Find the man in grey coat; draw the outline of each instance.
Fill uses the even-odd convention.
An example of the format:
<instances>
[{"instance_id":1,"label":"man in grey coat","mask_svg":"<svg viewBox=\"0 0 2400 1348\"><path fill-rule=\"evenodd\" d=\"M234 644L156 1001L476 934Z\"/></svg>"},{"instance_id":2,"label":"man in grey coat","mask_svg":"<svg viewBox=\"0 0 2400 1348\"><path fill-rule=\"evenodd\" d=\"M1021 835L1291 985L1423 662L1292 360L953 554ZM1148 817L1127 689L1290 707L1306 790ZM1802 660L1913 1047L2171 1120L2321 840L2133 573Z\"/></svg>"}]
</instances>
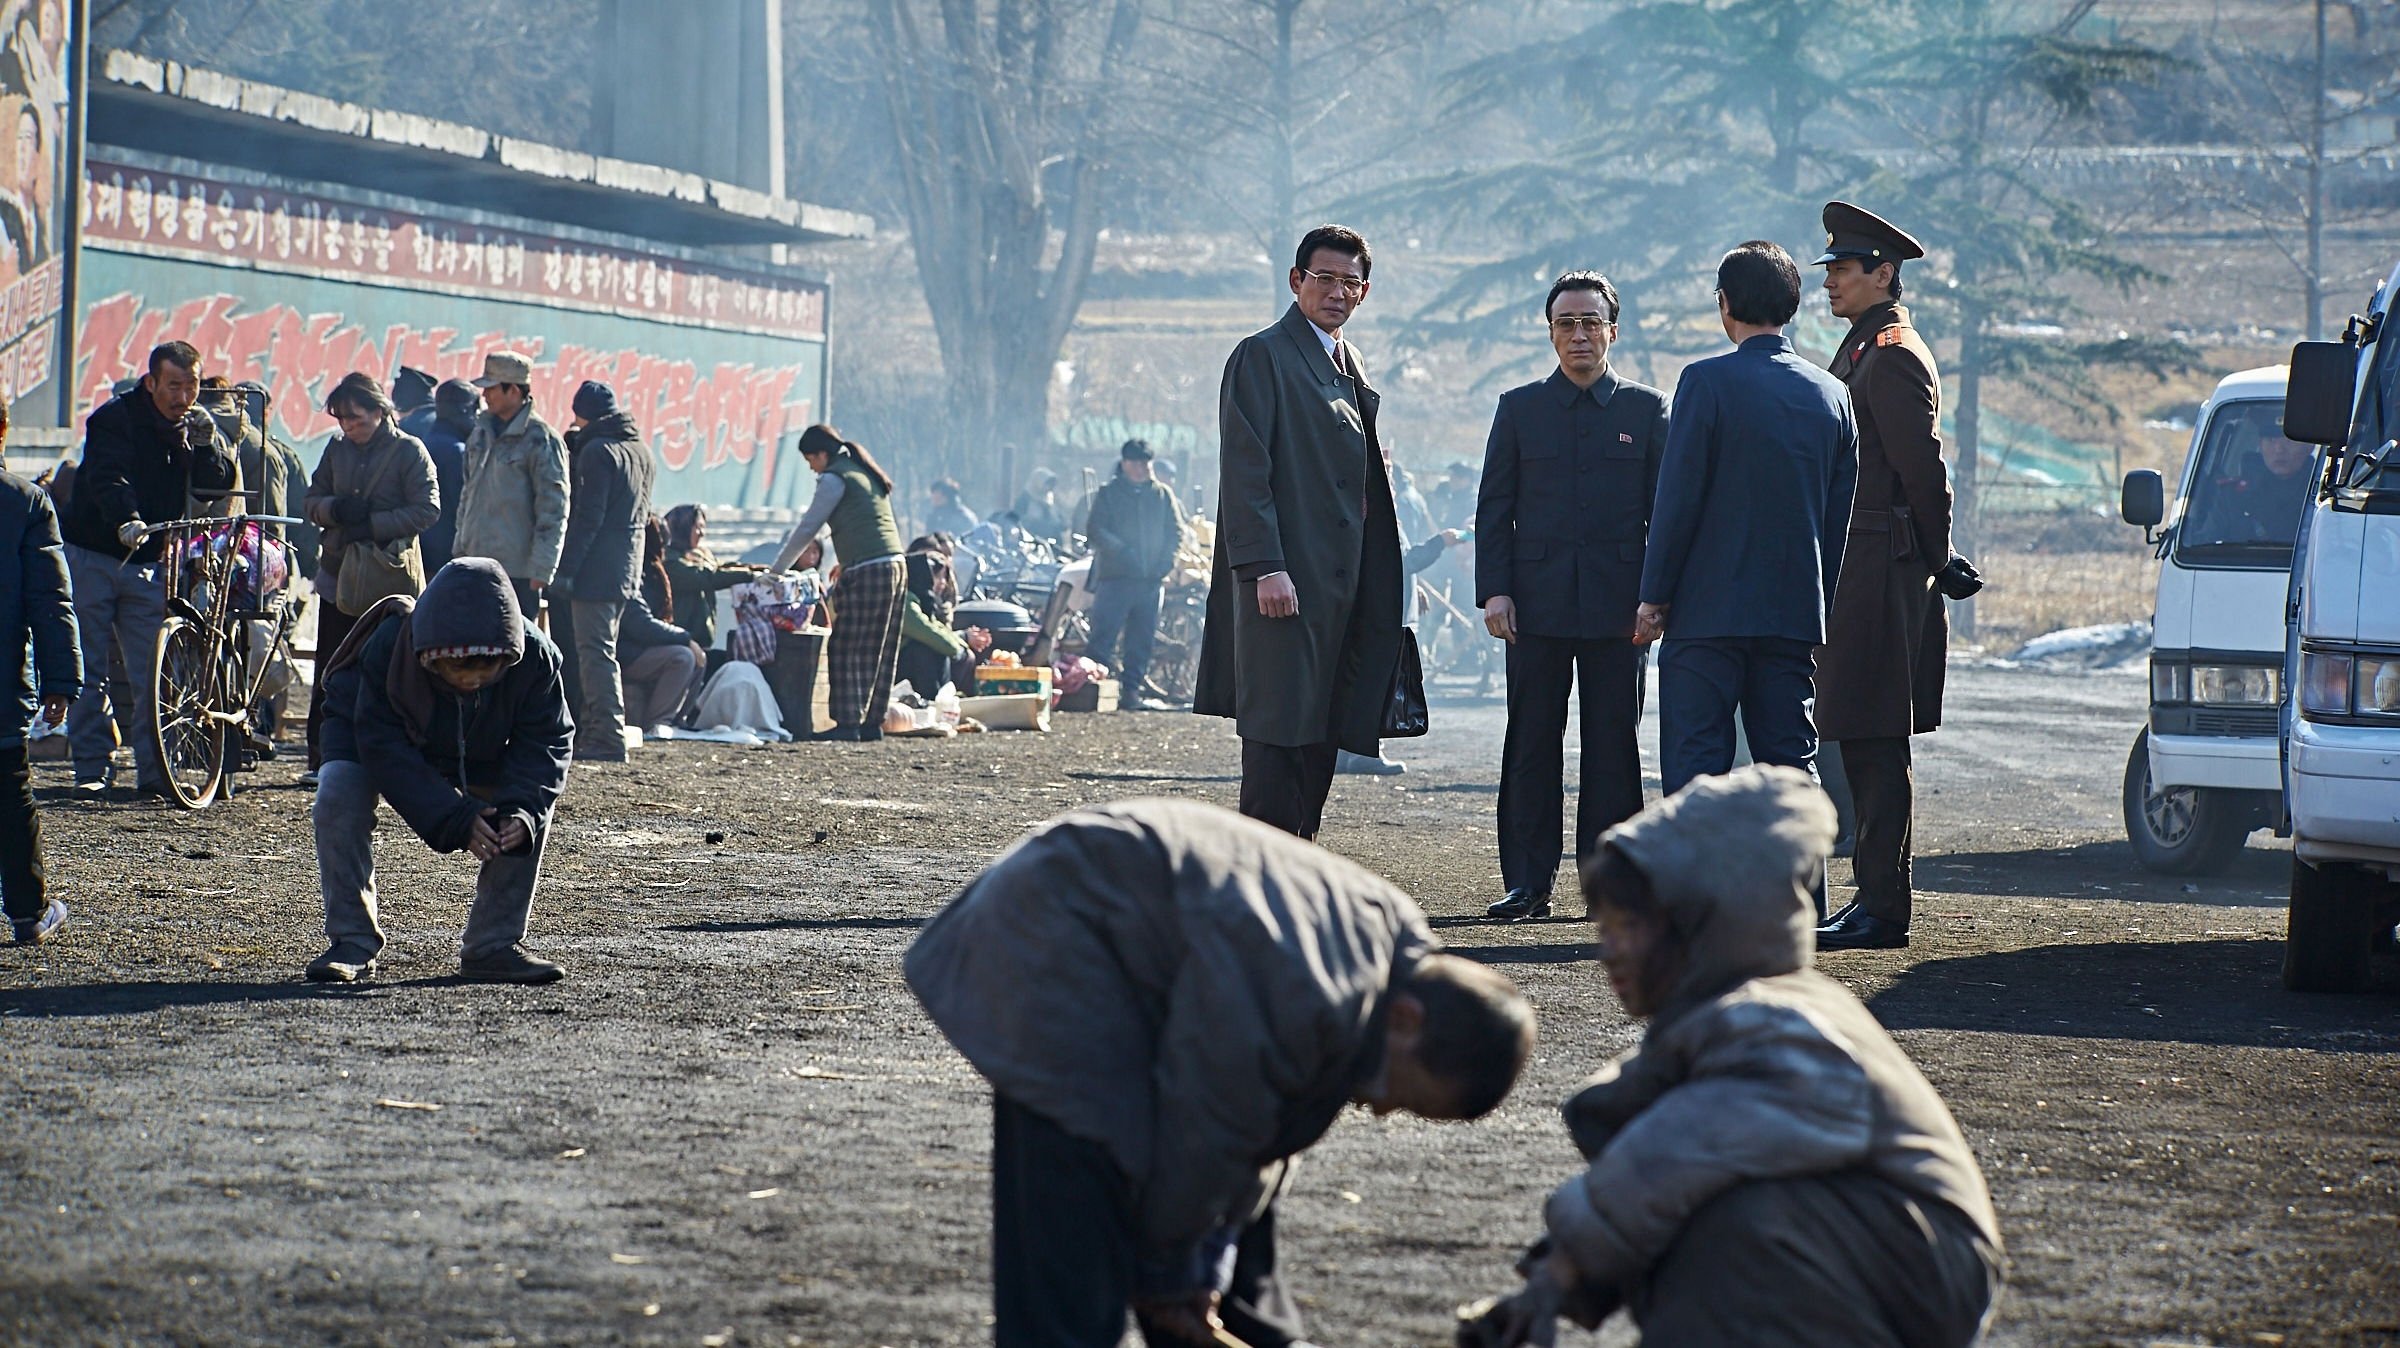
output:
<instances>
[{"instance_id":1,"label":"man in grey coat","mask_svg":"<svg viewBox=\"0 0 2400 1348\"><path fill-rule=\"evenodd\" d=\"M1219 1320L1244 1343L1272 1348L1298 1339L1298 1315L1275 1270L1274 1205L1295 1154L1316 1142L1348 1103L1442 1119L1478 1118L1504 1099L1534 1046L1533 1013L1504 976L1440 952L1417 905L1395 887L1348 861L1217 807L1188 801L1132 800L1066 814L1036 830L993 864L926 928L903 962L909 984L942 1032L993 1086L995 1342L1002 1348L1115 1348L1130 1303L1152 1344L1209 1343Z\"/></svg>"},{"instance_id":2,"label":"man in grey coat","mask_svg":"<svg viewBox=\"0 0 2400 1348\"><path fill-rule=\"evenodd\" d=\"M1220 394L1220 500L1217 541L1193 711L1234 718L1243 744L1241 812L1306 838L1316 837L1340 749L1375 758L1403 628L1403 570L1388 459L1377 433L1378 396L1342 329L1368 292L1371 256L1364 238L1341 226L1325 225L1303 237L1287 280L1296 302L1276 324L1241 341L1227 362Z\"/></svg>"}]
</instances>

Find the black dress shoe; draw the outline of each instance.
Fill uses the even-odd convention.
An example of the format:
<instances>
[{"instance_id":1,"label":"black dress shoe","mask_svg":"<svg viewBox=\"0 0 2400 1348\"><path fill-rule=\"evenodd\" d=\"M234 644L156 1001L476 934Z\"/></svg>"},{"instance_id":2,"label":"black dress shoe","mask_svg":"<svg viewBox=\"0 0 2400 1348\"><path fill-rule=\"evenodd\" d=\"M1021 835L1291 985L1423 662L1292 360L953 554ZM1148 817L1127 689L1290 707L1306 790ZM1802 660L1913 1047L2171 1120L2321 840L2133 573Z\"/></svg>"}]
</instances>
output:
<instances>
[{"instance_id":1,"label":"black dress shoe","mask_svg":"<svg viewBox=\"0 0 2400 1348\"><path fill-rule=\"evenodd\" d=\"M1495 919L1513 922L1547 918L1551 915L1550 893L1523 888L1509 890L1505 898L1487 907L1487 915Z\"/></svg>"},{"instance_id":2,"label":"black dress shoe","mask_svg":"<svg viewBox=\"0 0 2400 1348\"><path fill-rule=\"evenodd\" d=\"M1842 906L1819 924L1820 929L1840 925L1849 919L1859 908L1859 904L1854 901Z\"/></svg>"},{"instance_id":3,"label":"black dress shoe","mask_svg":"<svg viewBox=\"0 0 2400 1348\"><path fill-rule=\"evenodd\" d=\"M1906 948L1909 944L1908 928L1904 925L1874 916L1861 910L1852 912L1842 921L1817 928L1816 945L1818 950L1887 949Z\"/></svg>"}]
</instances>

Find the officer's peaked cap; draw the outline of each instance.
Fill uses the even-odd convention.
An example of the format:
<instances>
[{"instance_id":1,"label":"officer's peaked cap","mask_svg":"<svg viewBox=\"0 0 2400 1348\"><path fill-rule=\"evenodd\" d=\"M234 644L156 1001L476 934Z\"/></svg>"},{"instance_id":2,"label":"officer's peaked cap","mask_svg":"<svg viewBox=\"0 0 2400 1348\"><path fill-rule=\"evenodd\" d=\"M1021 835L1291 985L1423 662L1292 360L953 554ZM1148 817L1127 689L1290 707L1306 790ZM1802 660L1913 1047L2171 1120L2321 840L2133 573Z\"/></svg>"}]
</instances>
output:
<instances>
[{"instance_id":1,"label":"officer's peaked cap","mask_svg":"<svg viewBox=\"0 0 2400 1348\"><path fill-rule=\"evenodd\" d=\"M1825 251L1811 265L1824 265L1843 258L1857 258L1870 267L1922 258L1926 252L1920 243L1906 232L1859 206L1836 200L1825 205L1821 219L1827 234Z\"/></svg>"}]
</instances>

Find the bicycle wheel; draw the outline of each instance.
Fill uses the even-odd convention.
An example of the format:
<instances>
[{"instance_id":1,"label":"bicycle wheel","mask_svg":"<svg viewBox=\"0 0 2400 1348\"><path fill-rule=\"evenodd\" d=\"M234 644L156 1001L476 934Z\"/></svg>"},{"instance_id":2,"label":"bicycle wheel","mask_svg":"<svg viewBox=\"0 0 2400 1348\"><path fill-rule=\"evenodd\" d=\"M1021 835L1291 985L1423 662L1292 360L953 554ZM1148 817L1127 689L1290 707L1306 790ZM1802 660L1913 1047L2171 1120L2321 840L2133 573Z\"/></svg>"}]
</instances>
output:
<instances>
[{"instance_id":1,"label":"bicycle wheel","mask_svg":"<svg viewBox=\"0 0 2400 1348\"><path fill-rule=\"evenodd\" d=\"M209 631L181 617L171 617L162 625L155 657L151 722L152 740L169 800L182 808L197 811L215 802L223 782L228 736L226 725L212 714L219 698L223 667Z\"/></svg>"}]
</instances>

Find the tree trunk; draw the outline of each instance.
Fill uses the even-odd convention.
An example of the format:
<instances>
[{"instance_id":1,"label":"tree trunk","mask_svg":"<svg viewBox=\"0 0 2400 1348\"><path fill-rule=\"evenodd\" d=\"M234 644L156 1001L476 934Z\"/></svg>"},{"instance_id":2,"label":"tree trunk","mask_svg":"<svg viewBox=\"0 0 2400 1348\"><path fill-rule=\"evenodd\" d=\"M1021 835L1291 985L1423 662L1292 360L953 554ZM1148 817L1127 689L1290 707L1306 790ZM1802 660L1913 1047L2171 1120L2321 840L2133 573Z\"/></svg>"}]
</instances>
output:
<instances>
[{"instance_id":1,"label":"tree trunk","mask_svg":"<svg viewBox=\"0 0 2400 1348\"><path fill-rule=\"evenodd\" d=\"M1958 369L1958 397L1954 421L1956 446L1955 470L1954 549L1973 560L1979 551L1980 398L1986 310L1970 300L1960 305L1960 353ZM1977 634L1975 599L1969 598L1953 605L1956 629L1961 637L1972 641Z\"/></svg>"},{"instance_id":2,"label":"tree trunk","mask_svg":"<svg viewBox=\"0 0 2400 1348\"><path fill-rule=\"evenodd\" d=\"M986 499L1007 502L1017 487L1001 464L1000 446L1015 444L1030 463L1046 451L1051 374L1085 293L1104 213L1104 134L1097 118L1112 105L1091 91L1109 88L1139 26L1138 0L1118 0L1109 9L1096 70L1062 71L1073 16L1052 5L1004 0L987 29L977 5L947 2L922 19L915 0L875 0L868 9L887 104L900 145L903 198L917 268L939 338L947 428L940 460Z\"/></svg>"},{"instance_id":3,"label":"tree trunk","mask_svg":"<svg viewBox=\"0 0 2400 1348\"><path fill-rule=\"evenodd\" d=\"M1270 148L1271 217L1266 231L1265 250L1271 260L1297 245L1296 114L1293 102L1295 20L1303 0L1273 0L1276 35L1271 85L1275 133ZM1283 272L1275 272L1268 313L1278 312L1289 299L1289 287Z\"/></svg>"},{"instance_id":4,"label":"tree trunk","mask_svg":"<svg viewBox=\"0 0 2400 1348\"><path fill-rule=\"evenodd\" d=\"M2315 58L2310 121L2311 139L2307 178L2307 217L2306 336L2311 342L2322 339L2324 276L2322 253L2325 207L2323 180L2328 69L2327 0L2315 0Z\"/></svg>"}]
</instances>

